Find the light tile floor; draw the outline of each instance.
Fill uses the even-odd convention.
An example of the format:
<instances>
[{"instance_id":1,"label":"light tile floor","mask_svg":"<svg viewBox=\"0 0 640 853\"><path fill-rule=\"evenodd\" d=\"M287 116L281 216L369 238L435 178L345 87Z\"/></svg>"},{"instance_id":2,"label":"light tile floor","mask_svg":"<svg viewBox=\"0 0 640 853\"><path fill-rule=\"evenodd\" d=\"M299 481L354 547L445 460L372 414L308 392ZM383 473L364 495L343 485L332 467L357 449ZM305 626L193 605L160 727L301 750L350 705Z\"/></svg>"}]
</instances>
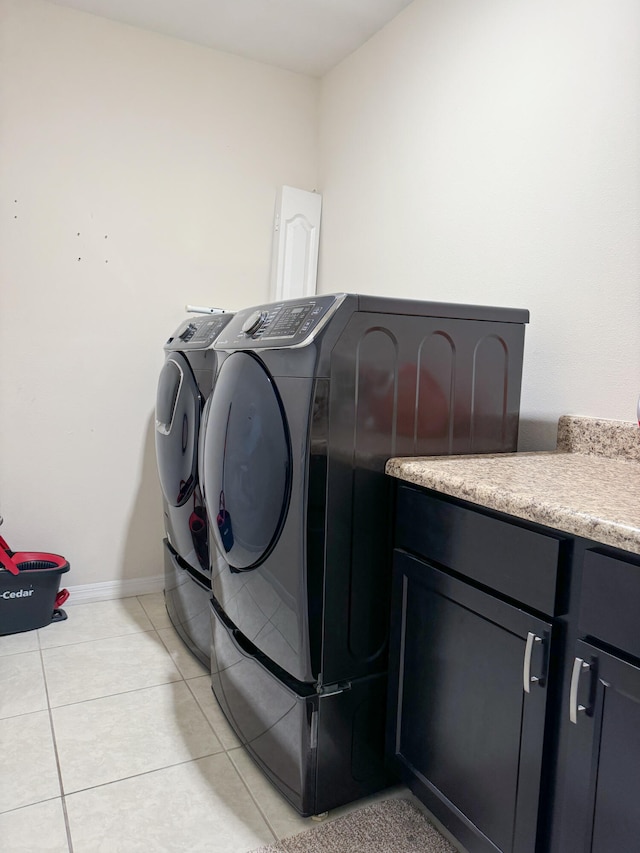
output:
<instances>
[{"instance_id":1,"label":"light tile floor","mask_svg":"<svg viewBox=\"0 0 640 853\"><path fill-rule=\"evenodd\" d=\"M212 695L207 671L184 646L167 617L162 593L67 607L68 620L34 631L0 638L0 849L5 853L155 853L159 851L243 853L316 825L310 818L302 819L274 789L243 750ZM331 812L328 820L383 796L411 796L406 788L399 787Z\"/></svg>"}]
</instances>

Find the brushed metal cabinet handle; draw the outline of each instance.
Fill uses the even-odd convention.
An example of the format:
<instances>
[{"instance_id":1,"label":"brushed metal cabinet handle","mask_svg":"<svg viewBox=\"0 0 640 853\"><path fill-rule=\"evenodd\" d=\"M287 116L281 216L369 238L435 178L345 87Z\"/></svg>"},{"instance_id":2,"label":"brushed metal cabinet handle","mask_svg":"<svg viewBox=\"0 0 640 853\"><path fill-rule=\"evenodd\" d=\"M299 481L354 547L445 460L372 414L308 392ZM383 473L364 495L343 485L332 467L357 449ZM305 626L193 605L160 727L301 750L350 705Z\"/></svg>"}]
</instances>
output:
<instances>
[{"instance_id":1,"label":"brushed metal cabinet handle","mask_svg":"<svg viewBox=\"0 0 640 853\"><path fill-rule=\"evenodd\" d=\"M531 676L531 661L534 643L541 643L543 640L532 632L528 632L525 649L523 665L523 688L526 693L530 693L531 684L539 681L540 679L535 676Z\"/></svg>"},{"instance_id":2,"label":"brushed metal cabinet handle","mask_svg":"<svg viewBox=\"0 0 640 853\"><path fill-rule=\"evenodd\" d=\"M578 694L580 678L582 673L590 670L590 664L586 663L583 659L576 657L574 661L571 679L570 692L570 705L569 714L571 723L577 724L578 720L578 713L586 711L586 706L578 704Z\"/></svg>"}]
</instances>

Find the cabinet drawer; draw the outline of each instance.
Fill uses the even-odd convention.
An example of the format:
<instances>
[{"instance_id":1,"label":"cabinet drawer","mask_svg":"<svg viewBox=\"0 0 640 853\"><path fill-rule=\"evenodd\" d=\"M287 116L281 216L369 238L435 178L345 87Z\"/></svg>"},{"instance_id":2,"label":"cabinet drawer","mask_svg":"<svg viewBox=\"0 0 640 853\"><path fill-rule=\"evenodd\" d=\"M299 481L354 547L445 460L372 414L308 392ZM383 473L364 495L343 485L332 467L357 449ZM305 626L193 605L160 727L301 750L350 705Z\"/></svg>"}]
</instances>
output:
<instances>
[{"instance_id":1,"label":"cabinet drawer","mask_svg":"<svg viewBox=\"0 0 640 853\"><path fill-rule=\"evenodd\" d=\"M633 556L628 560L609 555L603 551L594 549L585 553L583 568L583 578L579 622L579 629L582 634L591 636L640 658L640 560L633 561Z\"/></svg>"},{"instance_id":2,"label":"cabinet drawer","mask_svg":"<svg viewBox=\"0 0 640 853\"><path fill-rule=\"evenodd\" d=\"M562 538L544 534L448 501L425 491L405 486L399 486L396 519L396 546L411 551L543 613L553 615L555 610L558 563Z\"/></svg>"}]
</instances>

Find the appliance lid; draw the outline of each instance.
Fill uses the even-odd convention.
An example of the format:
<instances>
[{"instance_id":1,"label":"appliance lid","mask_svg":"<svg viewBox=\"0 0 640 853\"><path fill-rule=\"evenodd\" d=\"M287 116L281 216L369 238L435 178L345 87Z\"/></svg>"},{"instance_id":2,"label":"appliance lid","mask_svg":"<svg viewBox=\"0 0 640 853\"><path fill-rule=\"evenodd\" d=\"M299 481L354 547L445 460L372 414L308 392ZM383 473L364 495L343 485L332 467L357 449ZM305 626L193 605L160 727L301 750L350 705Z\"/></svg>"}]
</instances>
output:
<instances>
[{"instance_id":1,"label":"appliance lid","mask_svg":"<svg viewBox=\"0 0 640 853\"><path fill-rule=\"evenodd\" d=\"M260 305L238 311L215 341L214 349L228 351L238 350L296 348L310 345L348 299L351 311L375 314L413 316L524 324L529 322L529 311L524 309L419 300L361 294L338 293L305 297Z\"/></svg>"}]
</instances>

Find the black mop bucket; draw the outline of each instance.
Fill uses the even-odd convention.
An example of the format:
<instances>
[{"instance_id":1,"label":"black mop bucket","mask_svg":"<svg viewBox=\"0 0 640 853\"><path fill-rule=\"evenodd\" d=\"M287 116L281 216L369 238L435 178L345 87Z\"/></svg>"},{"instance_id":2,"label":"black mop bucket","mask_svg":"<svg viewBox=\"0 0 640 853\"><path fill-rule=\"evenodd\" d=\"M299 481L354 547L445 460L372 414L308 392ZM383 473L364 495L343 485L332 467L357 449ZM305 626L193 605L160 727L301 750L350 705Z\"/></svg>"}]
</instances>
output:
<instances>
[{"instance_id":1,"label":"black mop bucket","mask_svg":"<svg viewBox=\"0 0 640 853\"><path fill-rule=\"evenodd\" d=\"M4 539L0 536L0 635L22 632L36 629L67 618L66 612L59 607L69 596L68 590L64 589L59 591L60 577L70 569L68 561L60 555L41 552L11 552Z\"/></svg>"}]
</instances>

